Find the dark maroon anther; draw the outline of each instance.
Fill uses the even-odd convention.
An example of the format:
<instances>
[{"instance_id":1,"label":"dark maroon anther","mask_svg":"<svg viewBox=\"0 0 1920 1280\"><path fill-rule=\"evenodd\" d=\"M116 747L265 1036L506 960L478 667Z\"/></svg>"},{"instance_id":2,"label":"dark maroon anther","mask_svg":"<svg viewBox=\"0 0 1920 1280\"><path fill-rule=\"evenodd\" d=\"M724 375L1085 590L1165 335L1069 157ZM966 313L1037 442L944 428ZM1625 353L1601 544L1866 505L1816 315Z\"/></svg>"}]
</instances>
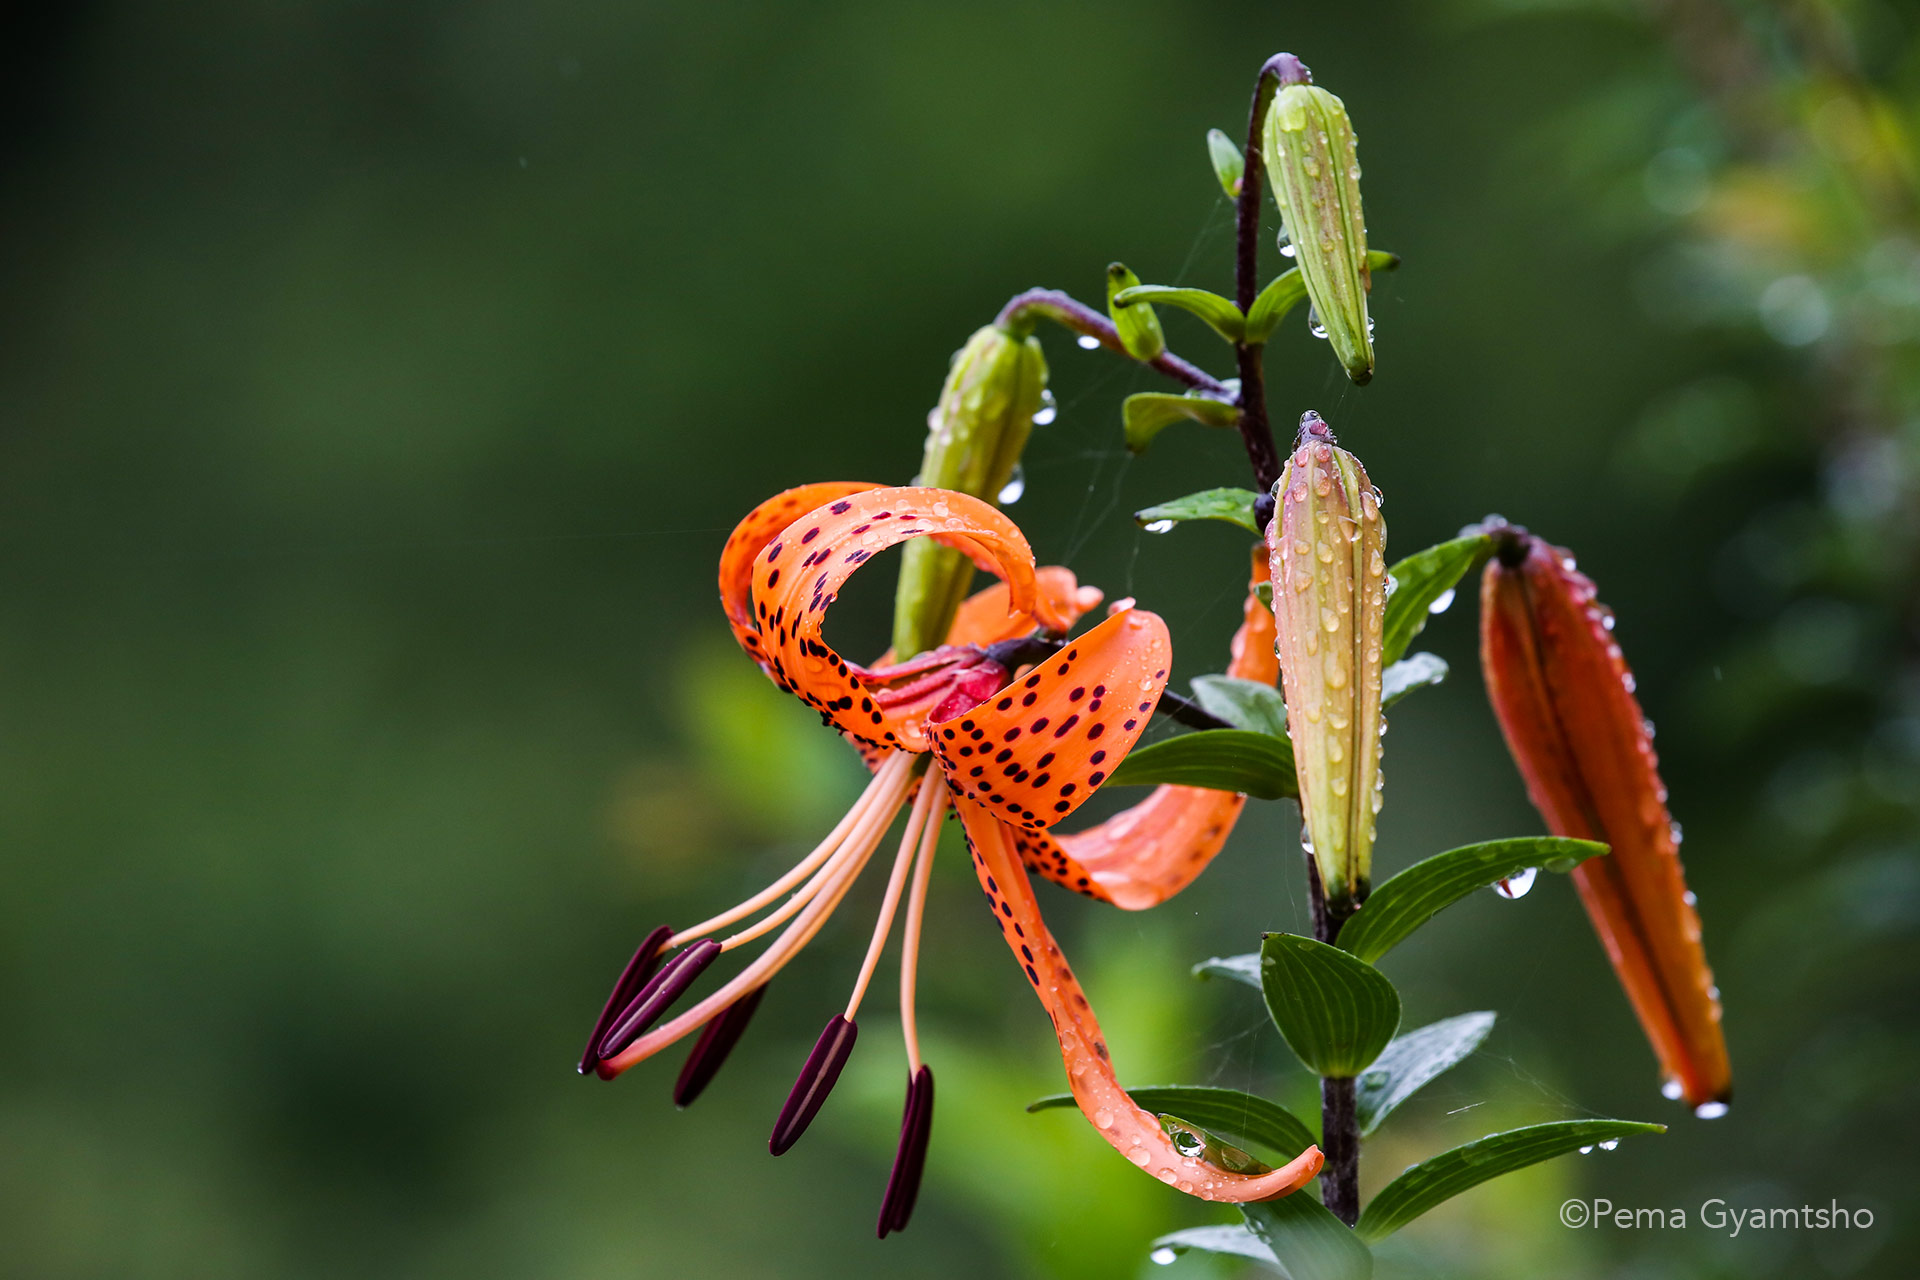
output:
<instances>
[{"instance_id":1,"label":"dark maroon anther","mask_svg":"<svg viewBox=\"0 0 1920 1280\"><path fill-rule=\"evenodd\" d=\"M578 1066L579 1073L585 1075L591 1072L599 1058L597 1050L611 1023L655 969L662 948L673 933L672 927L663 925L649 933L633 954L610 993L589 1037Z\"/></svg>"},{"instance_id":2,"label":"dark maroon anther","mask_svg":"<svg viewBox=\"0 0 1920 1280\"><path fill-rule=\"evenodd\" d=\"M878 1220L877 1235L883 1239L891 1232L903 1231L913 1210L924 1168L933 1115L934 1087L930 1068L924 1065L909 1080L899 1144Z\"/></svg>"},{"instance_id":3,"label":"dark maroon anther","mask_svg":"<svg viewBox=\"0 0 1920 1280\"><path fill-rule=\"evenodd\" d=\"M683 1109L692 1103L712 1080L743 1033L766 989L763 984L736 1001L707 1024L685 1062L674 1087L673 1100L676 1106Z\"/></svg>"},{"instance_id":4,"label":"dark maroon anther","mask_svg":"<svg viewBox=\"0 0 1920 1280\"><path fill-rule=\"evenodd\" d=\"M769 1152L775 1156L783 1155L801 1137L820 1109L847 1061L857 1037L857 1025L837 1014L826 1026L801 1071L779 1115L769 1140Z\"/></svg>"},{"instance_id":5,"label":"dark maroon anther","mask_svg":"<svg viewBox=\"0 0 1920 1280\"><path fill-rule=\"evenodd\" d=\"M642 986L615 1021L598 1046L597 1055L602 1060L616 1056L654 1024L679 997L683 995L721 952L721 944L711 939L701 939L667 959L656 974Z\"/></svg>"}]
</instances>

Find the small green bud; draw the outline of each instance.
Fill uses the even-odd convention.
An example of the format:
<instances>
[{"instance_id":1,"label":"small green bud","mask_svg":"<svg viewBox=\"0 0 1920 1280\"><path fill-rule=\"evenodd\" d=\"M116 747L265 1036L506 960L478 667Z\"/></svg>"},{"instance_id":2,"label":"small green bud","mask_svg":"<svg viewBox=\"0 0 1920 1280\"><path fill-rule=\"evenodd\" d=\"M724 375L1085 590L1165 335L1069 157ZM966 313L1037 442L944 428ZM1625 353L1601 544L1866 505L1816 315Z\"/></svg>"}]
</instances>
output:
<instances>
[{"instance_id":1,"label":"small green bud","mask_svg":"<svg viewBox=\"0 0 1920 1280\"><path fill-rule=\"evenodd\" d=\"M1374 360L1367 297L1370 285L1355 136L1341 99L1304 80L1280 85L1268 110L1263 133L1263 158L1310 300L1334 352L1356 384L1364 384L1373 376Z\"/></svg>"},{"instance_id":2,"label":"small green bud","mask_svg":"<svg viewBox=\"0 0 1920 1280\"><path fill-rule=\"evenodd\" d=\"M1239 198L1244 177L1244 156L1239 146L1222 130L1215 128L1208 131L1207 140L1210 161L1221 186L1229 198Z\"/></svg>"},{"instance_id":3,"label":"small green bud","mask_svg":"<svg viewBox=\"0 0 1920 1280\"><path fill-rule=\"evenodd\" d=\"M1124 290L1138 286L1141 282L1135 274L1122 263L1114 262L1109 265L1107 277L1107 307L1123 346L1131 357L1140 361L1150 361L1165 352L1165 340L1161 325L1151 305L1143 302L1122 306L1117 304L1115 297Z\"/></svg>"},{"instance_id":4,"label":"small green bud","mask_svg":"<svg viewBox=\"0 0 1920 1280\"><path fill-rule=\"evenodd\" d=\"M954 357L937 405L928 417L928 434L917 484L953 490L994 503L1008 487L1037 416L1045 418L1047 369L1037 337L1012 335L993 324L978 330ZM896 595L893 640L895 659L902 660L943 644L971 584L975 567L963 553L923 537L906 543Z\"/></svg>"}]
</instances>

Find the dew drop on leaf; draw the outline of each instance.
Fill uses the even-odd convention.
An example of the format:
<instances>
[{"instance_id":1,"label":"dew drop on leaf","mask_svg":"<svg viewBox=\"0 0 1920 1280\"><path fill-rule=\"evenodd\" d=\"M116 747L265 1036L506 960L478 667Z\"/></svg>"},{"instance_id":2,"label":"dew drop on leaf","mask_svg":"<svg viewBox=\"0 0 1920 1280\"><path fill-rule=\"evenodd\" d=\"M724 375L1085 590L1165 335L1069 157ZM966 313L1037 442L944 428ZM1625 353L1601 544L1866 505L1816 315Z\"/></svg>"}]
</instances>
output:
<instances>
[{"instance_id":1,"label":"dew drop on leaf","mask_svg":"<svg viewBox=\"0 0 1920 1280\"><path fill-rule=\"evenodd\" d=\"M1456 597L1456 592L1455 588L1450 587L1437 596L1428 608L1429 615L1437 615L1443 613L1453 604Z\"/></svg>"},{"instance_id":2,"label":"dew drop on leaf","mask_svg":"<svg viewBox=\"0 0 1920 1280\"><path fill-rule=\"evenodd\" d=\"M1496 883L1493 887L1500 895L1510 900L1516 900L1526 895L1532 888L1537 877L1537 868L1529 867L1506 879Z\"/></svg>"}]
</instances>

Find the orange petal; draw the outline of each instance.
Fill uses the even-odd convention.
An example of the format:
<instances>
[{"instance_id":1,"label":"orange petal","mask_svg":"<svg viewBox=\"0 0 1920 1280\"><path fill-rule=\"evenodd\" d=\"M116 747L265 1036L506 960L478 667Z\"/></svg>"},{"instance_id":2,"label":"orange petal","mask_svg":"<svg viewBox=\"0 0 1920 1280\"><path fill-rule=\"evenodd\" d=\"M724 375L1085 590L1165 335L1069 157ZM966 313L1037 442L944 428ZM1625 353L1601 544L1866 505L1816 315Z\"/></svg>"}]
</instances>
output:
<instances>
[{"instance_id":1,"label":"orange petal","mask_svg":"<svg viewBox=\"0 0 1920 1280\"><path fill-rule=\"evenodd\" d=\"M1607 842L1612 855L1585 862L1572 874L1589 915L1666 1073L1691 1106L1725 1102L1732 1087L1719 1003L1701 941L1700 923L1687 889L1650 735L1620 649L1613 641L1590 580L1574 571L1569 553L1516 531L1485 571L1482 587L1482 659L1489 695L1534 804L1555 834Z\"/></svg>"},{"instance_id":2,"label":"orange petal","mask_svg":"<svg viewBox=\"0 0 1920 1280\"><path fill-rule=\"evenodd\" d=\"M999 581L963 601L946 641L950 645L987 645L1027 635L1040 626L1029 612L1010 610L1008 584ZM1080 587L1072 570L1057 566L1039 567L1035 575L1038 594L1047 609L1070 625L1099 604L1103 595L1097 587Z\"/></svg>"},{"instance_id":3,"label":"orange petal","mask_svg":"<svg viewBox=\"0 0 1920 1280\"><path fill-rule=\"evenodd\" d=\"M956 797L978 876L1005 937L1054 1024L1071 1090L1082 1112L1108 1142L1146 1172L1182 1191L1205 1199L1236 1203L1274 1199L1299 1189L1319 1172L1323 1156L1312 1146L1286 1166L1260 1175L1235 1174L1179 1152L1154 1116L1136 1105L1118 1082L1100 1026L1081 987L1041 917L1030 882L1013 846L1018 833L974 801Z\"/></svg>"},{"instance_id":4,"label":"orange petal","mask_svg":"<svg viewBox=\"0 0 1920 1280\"><path fill-rule=\"evenodd\" d=\"M802 515L845 496L880 487L866 482L826 482L800 486L783 492L761 503L736 525L724 546L719 569L719 585L722 603L737 642L764 669L769 669L753 613L751 594L754 558L783 530Z\"/></svg>"},{"instance_id":5,"label":"orange petal","mask_svg":"<svg viewBox=\"0 0 1920 1280\"><path fill-rule=\"evenodd\" d=\"M1191 883L1222 849L1246 803L1244 795L1197 787L1165 785L1155 788L1145 799L1093 828L1070 834L1024 833L1017 844L1028 868L1074 891L1112 903L1129 911L1161 904ZM1254 592L1268 578L1269 557L1263 545L1253 548L1251 577L1241 625L1232 639L1227 675L1273 685L1278 679L1273 612Z\"/></svg>"},{"instance_id":6,"label":"orange petal","mask_svg":"<svg viewBox=\"0 0 1920 1280\"><path fill-rule=\"evenodd\" d=\"M1037 596L1032 553L1016 525L989 504L960 493L921 487L871 489L836 500L796 520L752 561L754 617L774 680L820 711L833 726L871 743L925 750L924 724L913 712L883 712L838 653L820 639L825 614L844 581L872 555L914 536L928 536L985 560L1009 588L1008 607L1036 615L1047 626L1062 629L1068 624Z\"/></svg>"},{"instance_id":7,"label":"orange petal","mask_svg":"<svg viewBox=\"0 0 1920 1280\"><path fill-rule=\"evenodd\" d=\"M973 710L931 727L930 743L956 795L967 795L1005 819L1032 831L1047 828L1084 803L1144 731L1168 677L1172 650L1166 625L1156 614L1125 608Z\"/></svg>"}]
</instances>

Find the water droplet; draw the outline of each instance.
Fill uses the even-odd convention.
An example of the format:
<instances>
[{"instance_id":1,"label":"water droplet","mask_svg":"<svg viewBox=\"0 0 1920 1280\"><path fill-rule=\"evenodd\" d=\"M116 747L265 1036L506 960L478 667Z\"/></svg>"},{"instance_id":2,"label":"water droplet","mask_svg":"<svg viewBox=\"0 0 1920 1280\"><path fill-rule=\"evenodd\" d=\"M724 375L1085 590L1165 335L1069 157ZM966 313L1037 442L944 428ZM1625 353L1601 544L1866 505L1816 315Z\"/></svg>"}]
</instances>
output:
<instances>
[{"instance_id":1,"label":"water droplet","mask_svg":"<svg viewBox=\"0 0 1920 1280\"><path fill-rule=\"evenodd\" d=\"M1051 390L1043 390L1040 408L1034 414L1032 420L1035 425L1042 426L1051 424L1057 418L1057 401Z\"/></svg>"},{"instance_id":2,"label":"water droplet","mask_svg":"<svg viewBox=\"0 0 1920 1280\"><path fill-rule=\"evenodd\" d=\"M1595 1148L1591 1145L1579 1147L1578 1152L1582 1155L1591 1155Z\"/></svg>"},{"instance_id":3,"label":"water droplet","mask_svg":"<svg viewBox=\"0 0 1920 1280\"><path fill-rule=\"evenodd\" d=\"M1495 890L1502 896L1510 900L1516 900L1526 895L1532 888L1537 877L1537 868L1529 867L1494 885Z\"/></svg>"},{"instance_id":4,"label":"water droplet","mask_svg":"<svg viewBox=\"0 0 1920 1280\"><path fill-rule=\"evenodd\" d=\"M1456 597L1456 590L1450 587L1439 595L1428 607L1428 612L1432 615L1437 615L1443 613L1453 604Z\"/></svg>"},{"instance_id":5,"label":"water droplet","mask_svg":"<svg viewBox=\"0 0 1920 1280\"><path fill-rule=\"evenodd\" d=\"M1172 530L1175 526L1176 522L1170 519L1163 519L1150 522L1143 527L1145 532L1156 534L1163 534Z\"/></svg>"},{"instance_id":6,"label":"water droplet","mask_svg":"<svg viewBox=\"0 0 1920 1280\"><path fill-rule=\"evenodd\" d=\"M1092 335L1080 335L1077 339L1078 346L1085 350L1097 350L1101 345L1100 339Z\"/></svg>"},{"instance_id":7,"label":"water droplet","mask_svg":"<svg viewBox=\"0 0 1920 1280\"><path fill-rule=\"evenodd\" d=\"M1093 1120L1097 1127L1102 1130L1111 1129L1113 1122L1113 1117L1111 1111L1105 1108L1101 1108L1094 1113Z\"/></svg>"},{"instance_id":8,"label":"water droplet","mask_svg":"<svg viewBox=\"0 0 1920 1280\"><path fill-rule=\"evenodd\" d=\"M1002 506L1016 504L1024 494L1026 483L1023 466L1017 462L1007 483L1001 488L997 496L998 501Z\"/></svg>"},{"instance_id":9,"label":"water droplet","mask_svg":"<svg viewBox=\"0 0 1920 1280\"><path fill-rule=\"evenodd\" d=\"M1150 1260L1155 1264L1164 1266L1173 1264L1177 1260L1178 1254L1173 1248L1164 1246L1151 1251Z\"/></svg>"},{"instance_id":10,"label":"water droplet","mask_svg":"<svg viewBox=\"0 0 1920 1280\"><path fill-rule=\"evenodd\" d=\"M1669 833L1672 841L1677 847L1684 841L1684 833L1682 825L1677 820L1669 823Z\"/></svg>"},{"instance_id":11,"label":"water droplet","mask_svg":"<svg viewBox=\"0 0 1920 1280\"><path fill-rule=\"evenodd\" d=\"M1692 890L1688 890L1683 893L1683 900L1689 907L1697 905L1697 896Z\"/></svg>"},{"instance_id":12,"label":"water droplet","mask_svg":"<svg viewBox=\"0 0 1920 1280\"><path fill-rule=\"evenodd\" d=\"M1337 775L1329 780L1329 786L1334 795L1343 797L1347 794L1348 788L1347 778L1343 775Z\"/></svg>"},{"instance_id":13,"label":"water droplet","mask_svg":"<svg viewBox=\"0 0 1920 1280\"><path fill-rule=\"evenodd\" d=\"M1615 627L1617 619L1612 609L1600 605L1598 609L1599 618L1602 626L1606 631L1612 631Z\"/></svg>"},{"instance_id":14,"label":"water droplet","mask_svg":"<svg viewBox=\"0 0 1920 1280\"><path fill-rule=\"evenodd\" d=\"M1678 1080L1668 1079L1661 1087L1662 1096L1669 1100L1677 1100L1682 1096L1683 1090L1682 1086Z\"/></svg>"},{"instance_id":15,"label":"water droplet","mask_svg":"<svg viewBox=\"0 0 1920 1280\"><path fill-rule=\"evenodd\" d=\"M1310 305L1308 316L1308 326L1311 337L1325 340L1328 336L1328 331L1322 322L1316 309Z\"/></svg>"},{"instance_id":16,"label":"water droplet","mask_svg":"<svg viewBox=\"0 0 1920 1280\"><path fill-rule=\"evenodd\" d=\"M1279 246L1279 251L1282 256L1293 259L1296 255L1296 250L1293 244L1283 239Z\"/></svg>"},{"instance_id":17,"label":"water droplet","mask_svg":"<svg viewBox=\"0 0 1920 1280\"><path fill-rule=\"evenodd\" d=\"M1711 1101L1698 1105L1693 1112L1698 1119L1709 1120L1721 1118L1728 1114L1729 1108L1727 1103L1719 1101Z\"/></svg>"},{"instance_id":18,"label":"water droplet","mask_svg":"<svg viewBox=\"0 0 1920 1280\"><path fill-rule=\"evenodd\" d=\"M1635 691L1637 687L1637 682L1631 672L1626 672L1622 674L1622 683L1627 692L1631 693Z\"/></svg>"},{"instance_id":19,"label":"water droplet","mask_svg":"<svg viewBox=\"0 0 1920 1280\"><path fill-rule=\"evenodd\" d=\"M1172 1168L1163 1168L1157 1172L1157 1177L1164 1183L1170 1186L1174 1185L1178 1180L1178 1175Z\"/></svg>"},{"instance_id":20,"label":"water droplet","mask_svg":"<svg viewBox=\"0 0 1920 1280\"><path fill-rule=\"evenodd\" d=\"M1138 1166L1144 1168L1151 1160L1150 1154L1144 1146L1137 1146L1128 1152L1128 1158Z\"/></svg>"},{"instance_id":21,"label":"water droplet","mask_svg":"<svg viewBox=\"0 0 1920 1280\"><path fill-rule=\"evenodd\" d=\"M1619 1144L1618 1138L1601 1141L1598 1145L1599 1149L1603 1151L1612 1151L1618 1148Z\"/></svg>"}]
</instances>

